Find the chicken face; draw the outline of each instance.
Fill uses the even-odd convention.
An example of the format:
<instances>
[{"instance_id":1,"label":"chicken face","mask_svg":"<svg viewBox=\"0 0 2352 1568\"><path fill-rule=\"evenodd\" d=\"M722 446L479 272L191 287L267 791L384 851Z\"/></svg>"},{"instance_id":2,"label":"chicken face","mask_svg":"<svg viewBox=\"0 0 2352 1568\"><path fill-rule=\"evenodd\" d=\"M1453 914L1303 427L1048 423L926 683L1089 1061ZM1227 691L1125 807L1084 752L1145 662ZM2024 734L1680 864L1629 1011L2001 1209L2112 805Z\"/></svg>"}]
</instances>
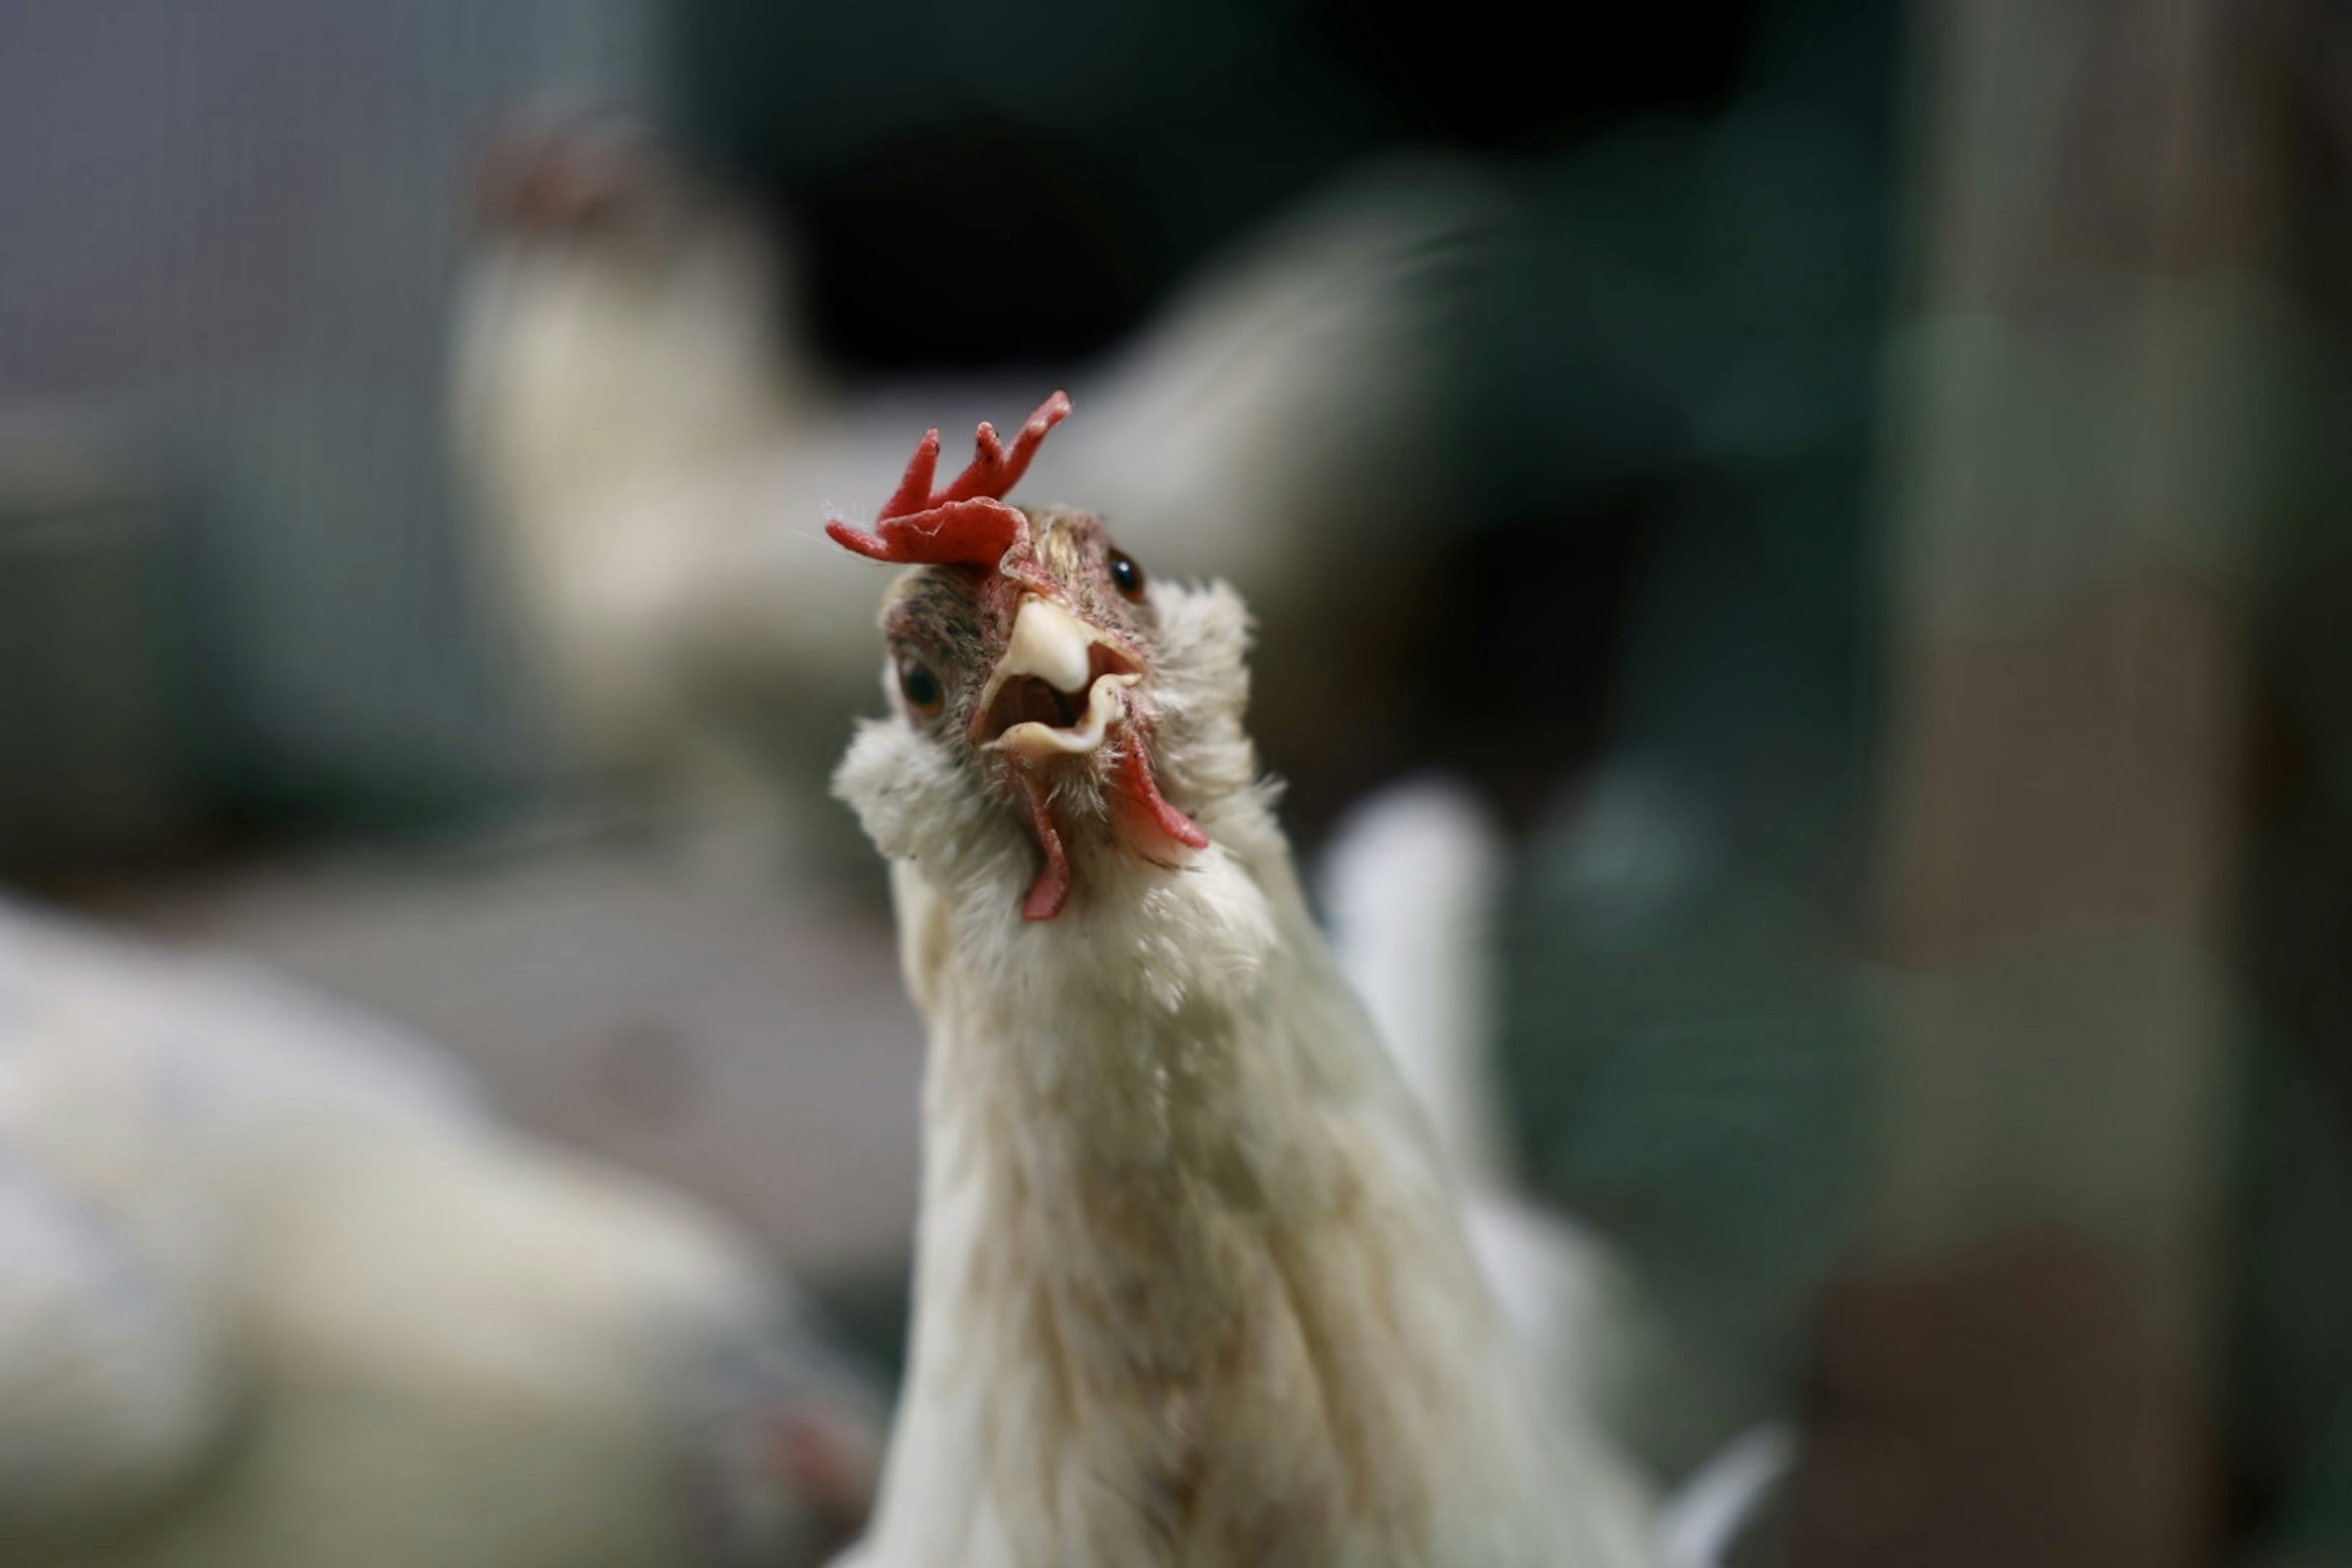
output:
<instances>
[{"instance_id":1,"label":"chicken face","mask_svg":"<svg viewBox=\"0 0 2352 1568\"><path fill-rule=\"evenodd\" d=\"M921 563L894 586L882 618L902 721L955 757L977 784L1027 825L1042 864L1022 903L1025 919L1050 920L1061 913L1071 893L1073 857L1121 852L1170 867L1209 842L1198 827L1161 796L1153 765L1152 677L1157 624L1142 568L1118 549L1098 520L1070 509L1016 510L1002 500L1044 435L1069 407L1058 392L1033 416L1008 454L983 424L973 465L941 492L929 490L938 432L929 433L873 534L830 523L835 540L875 559Z\"/></svg>"}]
</instances>

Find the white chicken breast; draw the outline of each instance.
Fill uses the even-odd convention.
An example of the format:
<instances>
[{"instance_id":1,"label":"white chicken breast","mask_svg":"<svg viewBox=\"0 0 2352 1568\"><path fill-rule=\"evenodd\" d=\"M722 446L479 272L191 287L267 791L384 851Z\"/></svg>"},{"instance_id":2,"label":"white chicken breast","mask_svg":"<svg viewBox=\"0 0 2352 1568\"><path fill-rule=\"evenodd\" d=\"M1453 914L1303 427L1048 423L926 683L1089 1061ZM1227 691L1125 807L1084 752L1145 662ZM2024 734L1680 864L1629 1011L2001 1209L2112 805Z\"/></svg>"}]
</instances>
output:
<instances>
[{"instance_id":1,"label":"white chicken breast","mask_svg":"<svg viewBox=\"0 0 2352 1568\"><path fill-rule=\"evenodd\" d=\"M232 962L133 945L0 904L0 1560L50 1568L498 1568L805 1563L855 1521L870 1479L877 1423L860 1384L811 1340L792 1297L723 1226L679 1200L520 1140L488 1119L466 1077L401 1033Z\"/></svg>"},{"instance_id":2,"label":"white chicken breast","mask_svg":"<svg viewBox=\"0 0 2352 1568\"><path fill-rule=\"evenodd\" d=\"M863 725L836 781L892 868L908 987L930 1028L912 1358L862 1568L949 1564L1577 1565L1656 1561L1650 1500L1606 1446L1549 1412L1465 1240L1456 1186L1421 1114L1312 921L1243 723L1249 620L1232 590L1153 584L1088 512L1011 507L1001 499L1068 404L1056 394L1005 450L984 426L973 467L933 490L934 431L870 534L837 522L828 531L858 553L909 564L884 611L893 717Z\"/></svg>"}]
</instances>

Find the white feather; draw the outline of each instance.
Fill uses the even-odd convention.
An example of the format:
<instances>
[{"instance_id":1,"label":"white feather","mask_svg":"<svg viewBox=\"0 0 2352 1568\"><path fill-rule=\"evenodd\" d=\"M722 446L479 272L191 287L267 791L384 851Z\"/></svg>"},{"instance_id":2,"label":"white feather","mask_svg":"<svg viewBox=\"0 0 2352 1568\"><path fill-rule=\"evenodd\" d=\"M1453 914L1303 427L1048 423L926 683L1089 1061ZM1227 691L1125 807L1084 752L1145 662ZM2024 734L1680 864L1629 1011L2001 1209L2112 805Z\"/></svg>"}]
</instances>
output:
<instances>
[{"instance_id":1,"label":"white feather","mask_svg":"<svg viewBox=\"0 0 2352 1568\"><path fill-rule=\"evenodd\" d=\"M1391 784L1354 806L1335 828L1322 858L1322 896L1335 951L1462 1179L1475 1190L1500 1190L1509 1165L1493 1094L1491 1053L1496 1026L1496 922L1507 862L1505 837L1493 814L1465 783L1433 773Z\"/></svg>"},{"instance_id":2,"label":"white feather","mask_svg":"<svg viewBox=\"0 0 2352 1568\"><path fill-rule=\"evenodd\" d=\"M1619 1249L1591 1227L1520 1195L1512 1179L1497 1110L1495 962L1507 850L1499 825L1464 782L1444 775L1421 775L1386 786L1353 807L1334 832L1322 861L1324 896L1338 955L1467 1185L1464 1215L1470 1243L1558 1423L1636 1452L1659 1447L1660 1402L1687 1397L1686 1363ZM1784 1427L1769 1425L1744 1434L1675 1488L1660 1507L1662 1548L1675 1568L1714 1568L1760 1515L1792 1459L1793 1439Z\"/></svg>"}]
</instances>

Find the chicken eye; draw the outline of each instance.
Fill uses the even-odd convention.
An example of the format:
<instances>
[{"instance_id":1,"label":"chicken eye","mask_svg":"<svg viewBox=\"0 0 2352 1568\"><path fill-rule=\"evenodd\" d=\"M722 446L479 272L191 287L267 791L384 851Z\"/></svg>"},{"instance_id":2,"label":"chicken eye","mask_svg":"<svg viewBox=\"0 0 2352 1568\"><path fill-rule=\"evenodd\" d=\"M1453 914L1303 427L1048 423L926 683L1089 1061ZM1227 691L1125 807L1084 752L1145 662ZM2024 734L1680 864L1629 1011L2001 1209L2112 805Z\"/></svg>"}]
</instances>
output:
<instances>
[{"instance_id":1,"label":"chicken eye","mask_svg":"<svg viewBox=\"0 0 2352 1568\"><path fill-rule=\"evenodd\" d=\"M1133 559L1121 551L1111 549L1108 558L1108 566L1111 579L1120 594L1130 602L1139 602L1144 595L1146 584L1144 572Z\"/></svg>"},{"instance_id":2,"label":"chicken eye","mask_svg":"<svg viewBox=\"0 0 2352 1568\"><path fill-rule=\"evenodd\" d=\"M898 684L902 694L910 708L920 717L929 718L937 716L944 707L944 694L936 677L924 664L910 656L901 655L897 664Z\"/></svg>"}]
</instances>

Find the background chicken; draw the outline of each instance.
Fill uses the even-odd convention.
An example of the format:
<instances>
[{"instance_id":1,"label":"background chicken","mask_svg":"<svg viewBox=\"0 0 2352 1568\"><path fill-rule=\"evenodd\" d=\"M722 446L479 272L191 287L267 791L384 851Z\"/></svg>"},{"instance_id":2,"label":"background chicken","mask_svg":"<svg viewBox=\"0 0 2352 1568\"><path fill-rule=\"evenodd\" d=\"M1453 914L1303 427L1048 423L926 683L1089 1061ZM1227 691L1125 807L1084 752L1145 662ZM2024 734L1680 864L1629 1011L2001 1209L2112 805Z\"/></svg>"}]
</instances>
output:
<instances>
[{"instance_id":1,"label":"background chicken","mask_svg":"<svg viewBox=\"0 0 2352 1568\"><path fill-rule=\"evenodd\" d=\"M1089 513L1014 510L999 498L1068 405L1056 395L1004 449L985 426L972 468L933 490L934 431L871 535L835 522L835 539L877 559L925 563L894 588L883 619L898 715L862 726L837 784L891 863L908 986L931 1029L915 1334L877 1520L861 1563L1094 1562L1643 1563L1653 1552L1641 1491L1583 1426L1549 1427L1463 1239L1453 1184L1414 1106L1313 925L1242 726L1247 616L1230 590L1153 586Z\"/></svg>"},{"instance_id":2,"label":"background chicken","mask_svg":"<svg viewBox=\"0 0 2352 1568\"><path fill-rule=\"evenodd\" d=\"M1494 952L1506 846L1492 813L1460 779L1426 774L1368 796L1341 820L1318 861L1318 889L1336 955L1465 1189L1465 1219L1471 1244L1552 1400L1568 1419L1595 1425L1654 1466L1659 1455L1643 1429L1656 1420L1673 1350L1645 1311L1634 1281L1606 1239L1523 1197L1496 1104Z\"/></svg>"},{"instance_id":3,"label":"background chicken","mask_svg":"<svg viewBox=\"0 0 2352 1568\"><path fill-rule=\"evenodd\" d=\"M1498 1047L1501 988L1496 970L1507 905L1507 839L1494 810L1459 776L1426 773L1375 792L1348 811L1318 858L1316 883L1336 954L1464 1184L1464 1215L1470 1244L1558 1418L1601 1432L1662 1489L1661 1537L1667 1561L1679 1568L1768 1560L1793 1442L1785 1409L1764 1408L1705 1355L1614 1238L1531 1194L1504 1131Z\"/></svg>"},{"instance_id":4,"label":"background chicken","mask_svg":"<svg viewBox=\"0 0 2352 1568\"><path fill-rule=\"evenodd\" d=\"M132 946L17 907L0 906L0 1557L50 1568L556 1568L556 1564L679 1565L810 1562L862 1513L875 1456L875 1416L860 1381L821 1348L795 1300L722 1225L661 1192L515 1138L485 1114L467 1078L413 1038L227 960Z\"/></svg>"},{"instance_id":5,"label":"background chicken","mask_svg":"<svg viewBox=\"0 0 2352 1568\"><path fill-rule=\"evenodd\" d=\"M790 253L772 225L625 123L571 121L511 131L484 163L485 234L458 314L454 425L487 561L518 617L522 653L583 759L610 773L686 784L689 797L803 816L839 732L865 692L869 622L854 563L811 549L807 522L898 462L909 424L971 419L1020 395L984 380L901 379L878 391L852 390L826 372L793 308ZM1360 176L1214 266L1122 348L1077 377L1089 425L1045 459L1045 480L1096 498L1137 547L1175 572L1220 571L1278 616L1276 674L1261 699L1311 758L1366 736L1339 680L1338 647L1372 647L1403 567L1386 542L1433 497L1444 435L1426 419L1448 251L1474 229L1490 199L1458 170L1401 163ZM1322 564L1342 538L1355 561L1349 594L1326 593Z\"/></svg>"}]
</instances>

